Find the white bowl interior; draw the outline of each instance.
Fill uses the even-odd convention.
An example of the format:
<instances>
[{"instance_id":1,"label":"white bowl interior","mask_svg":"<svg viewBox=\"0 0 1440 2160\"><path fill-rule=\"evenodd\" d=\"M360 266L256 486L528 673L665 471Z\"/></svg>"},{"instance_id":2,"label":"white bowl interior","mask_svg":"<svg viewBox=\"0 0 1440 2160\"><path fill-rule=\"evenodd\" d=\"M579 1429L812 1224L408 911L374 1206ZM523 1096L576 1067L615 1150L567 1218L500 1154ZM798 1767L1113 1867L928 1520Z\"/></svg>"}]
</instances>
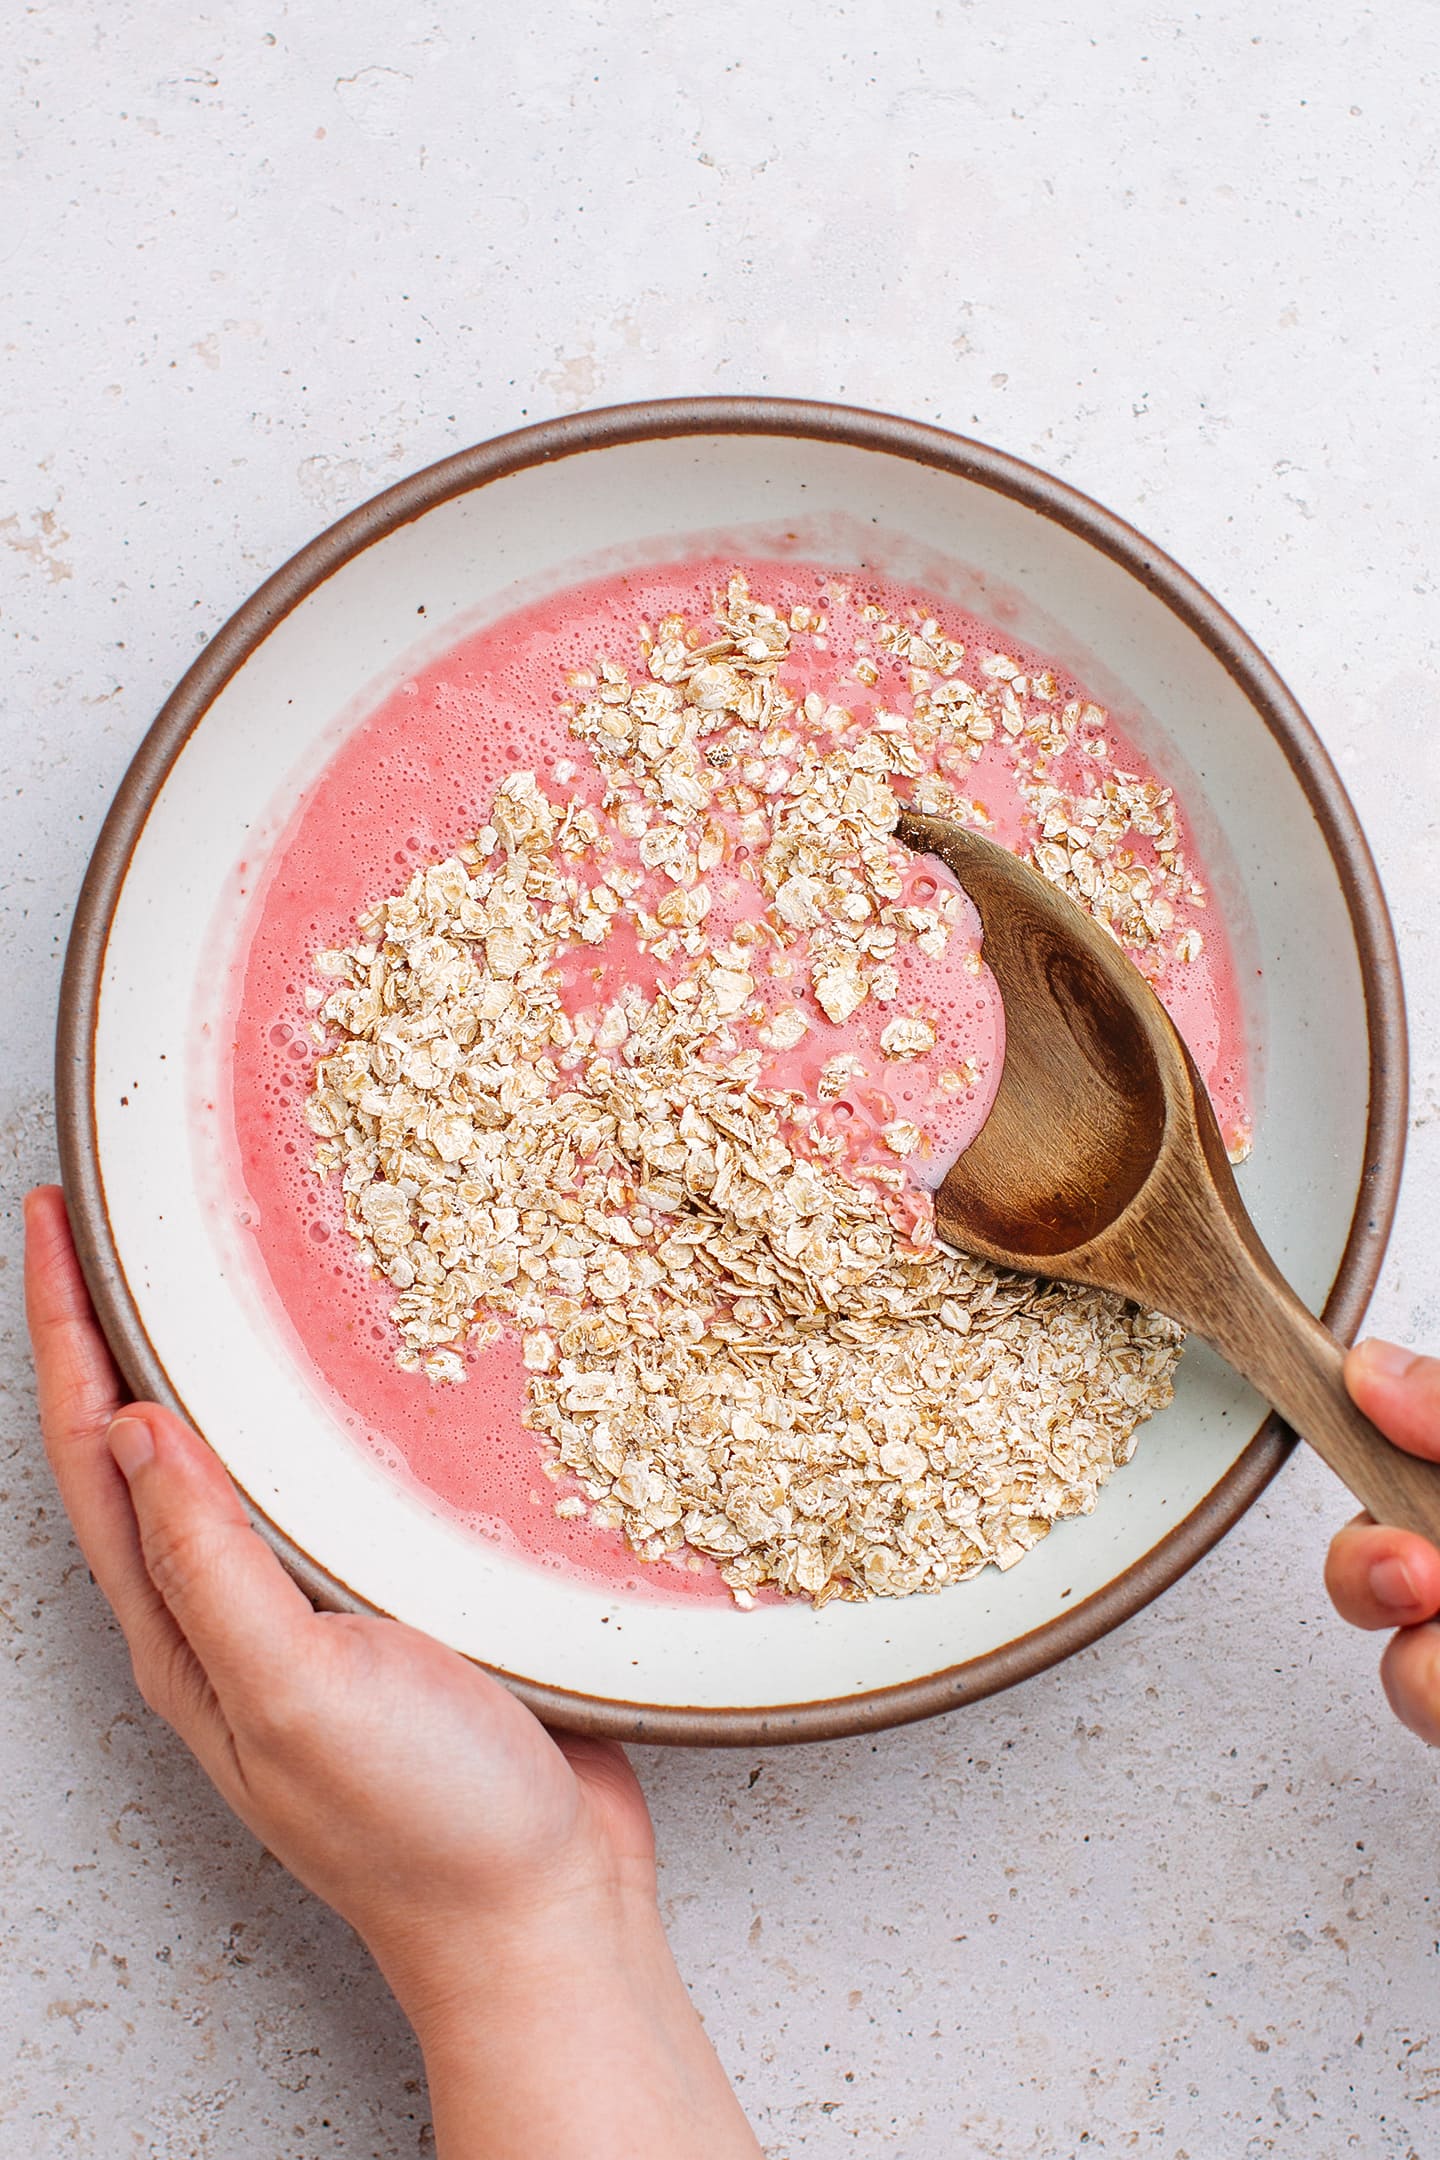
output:
<instances>
[{"instance_id":1,"label":"white bowl interior","mask_svg":"<svg viewBox=\"0 0 1440 2160\"><path fill-rule=\"evenodd\" d=\"M993 489L897 456L795 437L726 434L596 448L524 470L434 508L354 557L279 623L217 698L176 761L148 817L123 884L105 955L95 1048L95 1109L105 1201L123 1269L156 1353L188 1411L263 1514L352 1591L506 1672L582 1694L644 1705L764 1708L853 1696L920 1677L1010 1643L1077 1605L1138 1561L1205 1498L1252 1437L1263 1406L1200 1345L1186 1351L1174 1405L1150 1425L1092 1516L1063 1524L1019 1565L933 1596L811 1609L624 1600L481 1543L399 1484L344 1431L267 1310L218 1182L206 1103L215 1101L220 962L238 930L240 865L259 861L345 728L406 674L479 623L587 574L709 550L781 553L905 577L994 620L1073 667L1182 787L1241 950L1257 1102L1256 1147L1241 1184L1261 1232L1305 1299L1322 1302L1341 1260L1362 1166L1368 1095L1366 1014L1355 940L1333 860L1287 758L1222 664L1166 604L1091 543Z\"/></svg>"}]
</instances>

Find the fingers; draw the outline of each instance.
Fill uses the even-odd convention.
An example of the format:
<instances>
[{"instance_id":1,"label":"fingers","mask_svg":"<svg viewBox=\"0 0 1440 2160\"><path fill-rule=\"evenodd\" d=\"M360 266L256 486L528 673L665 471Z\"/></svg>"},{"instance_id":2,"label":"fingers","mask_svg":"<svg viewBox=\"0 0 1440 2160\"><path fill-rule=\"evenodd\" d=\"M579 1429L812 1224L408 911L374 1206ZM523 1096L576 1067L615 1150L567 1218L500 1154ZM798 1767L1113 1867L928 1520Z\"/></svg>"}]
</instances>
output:
<instances>
[{"instance_id":1,"label":"fingers","mask_svg":"<svg viewBox=\"0 0 1440 2160\"><path fill-rule=\"evenodd\" d=\"M1388 1699L1397 1717L1430 1746L1440 1745L1440 1627L1432 1623L1399 1632L1387 1647L1381 1662L1381 1677Z\"/></svg>"},{"instance_id":2,"label":"fingers","mask_svg":"<svg viewBox=\"0 0 1440 2160\"><path fill-rule=\"evenodd\" d=\"M53 1186L34 1189L25 1199L26 1258L25 1281L27 1319L35 1360L41 1416L48 1447L64 1452L72 1440L84 1445L103 1432L120 1397L120 1382L106 1343L97 1325L73 1245L61 1189Z\"/></svg>"},{"instance_id":3,"label":"fingers","mask_svg":"<svg viewBox=\"0 0 1440 2160\"><path fill-rule=\"evenodd\" d=\"M145 1570L130 1503L106 1442L106 1431L120 1399L120 1382L94 1316L72 1244L62 1193L53 1186L30 1193L25 1204L26 1234L25 1279L27 1314L36 1367L41 1424L50 1463L65 1506L90 1569L130 1637L134 1622L161 1605Z\"/></svg>"},{"instance_id":4,"label":"fingers","mask_svg":"<svg viewBox=\"0 0 1440 2160\"><path fill-rule=\"evenodd\" d=\"M309 1603L249 1523L235 1488L213 1452L179 1420L155 1405L127 1408L111 1429L110 1446L127 1484L147 1576L208 1679L230 1728L237 1734L263 1732L280 1723L296 1700L295 1681L304 1664L324 1654L325 1639Z\"/></svg>"},{"instance_id":5,"label":"fingers","mask_svg":"<svg viewBox=\"0 0 1440 2160\"><path fill-rule=\"evenodd\" d=\"M1440 1552L1417 1534L1376 1525L1363 1516L1340 1531L1331 1542L1325 1568L1326 1588L1340 1616L1352 1625L1369 1630L1413 1627L1440 1614Z\"/></svg>"},{"instance_id":6,"label":"fingers","mask_svg":"<svg viewBox=\"0 0 1440 2160\"><path fill-rule=\"evenodd\" d=\"M36 1367L42 1429L51 1466L85 1559L125 1633L139 1687L149 1702L205 1760L224 1744L225 1726L203 1670L149 1576L129 1495L106 1438L120 1395L120 1381L95 1318L73 1246L62 1192L49 1186L32 1192L25 1202L27 1315Z\"/></svg>"},{"instance_id":7,"label":"fingers","mask_svg":"<svg viewBox=\"0 0 1440 2160\"><path fill-rule=\"evenodd\" d=\"M1378 1339L1367 1339L1353 1348L1346 1358L1345 1377L1349 1392L1359 1408L1397 1445L1424 1458L1440 1460L1440 1359L1422 1356Z\"/></svg>"},{"instance_id":8,"label":"fingers","mask_svg":"<svg viewBox=\"0 0 1440 2160\"><path fill-rule=\"evenodd\" d=\"M1326 1567L1326 1583L1340 1616L1365 1629L1397 1629L1381 1660L1381 1678L1396 1716L1429 1745L1440 1745L1440 1572L1440 1552L1419 1536L1380 1527L1363 1517L1333 1539ZM1397 1445L1425 1459L1440 1460L1440 1361L1375 1338L1354 1347L1346 1358L1345 1381L1358 1407Z\"/></svg>"},{"instance_id":9,"label":"fingers","mask_svg":"<svg viewBox=\"0 0 1440 2160\"><path fill-rule=\"evenodd\" d=\"M210 1450L169 1413L153 1406L131 1406L119 1419L120 1381L91 1307L74 1250L61 1192L52 1186L31 1194L26 1204L26 1294L46 1451L86 1560L125 1631L141 1692L222 1781L233 1721L272 1713L294 1668L294 1631L313 1611L249 1525L231 1482Z\"/></svg>"}]
</instances>

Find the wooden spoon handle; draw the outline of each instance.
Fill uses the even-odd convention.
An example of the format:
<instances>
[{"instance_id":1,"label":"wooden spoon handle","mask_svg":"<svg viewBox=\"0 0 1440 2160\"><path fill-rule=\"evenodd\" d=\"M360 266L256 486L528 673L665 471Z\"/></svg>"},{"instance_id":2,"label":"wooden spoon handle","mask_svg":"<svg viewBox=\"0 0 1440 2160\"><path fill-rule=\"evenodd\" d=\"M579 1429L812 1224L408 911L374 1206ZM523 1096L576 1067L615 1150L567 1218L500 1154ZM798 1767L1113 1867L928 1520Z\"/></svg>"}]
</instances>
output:
<instances>
[{"instance_id":1,"label":"wooden spoon handle","mask_svg":"<svg viewBox=\"0 0 1440 2160\"><path fill-rule=\"evenodd\" d=\"M1212 1285L1188 1319L1315 1450L1378 1522L1415 1531L1440 1546L1440 1464L1410 1455L1390 1442L1353 1404L1343 1380L1344 1351L1340 1343L1300 1301L1259 1245L1237 1240L1229 1253L1211 1248Z\"/></svg>"}]
</instances>

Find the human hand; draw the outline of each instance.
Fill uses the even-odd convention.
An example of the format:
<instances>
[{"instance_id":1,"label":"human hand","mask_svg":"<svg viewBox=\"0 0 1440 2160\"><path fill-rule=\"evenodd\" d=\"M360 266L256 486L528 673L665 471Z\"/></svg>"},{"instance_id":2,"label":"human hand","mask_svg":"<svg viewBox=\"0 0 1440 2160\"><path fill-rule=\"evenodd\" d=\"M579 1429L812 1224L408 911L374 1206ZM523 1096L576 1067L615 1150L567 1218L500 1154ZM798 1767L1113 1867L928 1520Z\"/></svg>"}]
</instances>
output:
<instances>
[{"instance_id":1,"label":"human hand","mask_svg":"<svg viewBox=\"0 0 1440 2160\"><path fill-rule=\"evenodd\" d=\"M127 1637L140 1693L184 1740L230 1807L298 1878L346 1918L371 1948L427 2052L440 2151L456 2155L673 2154L702 2128L706 2152L754 2155L756 2148L674 1969L658 1918L650 1821L639 1786L618 1745L547 1732L513 1695L481 1669L417 1631L382 1619L316 1612L249 1524L237 1493L214 1454L173 1415L153 1405L128 1405L84 1288L59 1189L42 1188L27 1200L26 1294L46 1449L81 1548Z\"/></svg>"},{"instance_id":2,"label":"human hand","mask_svg":"<svg viewBox=\"0 0 1440 2160\"><path fill-rule=\"evenodd\" d=\"M1378 1525L1364 1514L1335 1535L1326 1560L1325 1583L1339 1615L1353 1625L1369 1630L1396 1629L1381 1658L1381 1678L1394 1713L1430 1746L1440 1742L1440 1550L1415 1533ZM1350 1351L1344 1368L1347 1386L1358 1407L1397 1445L1418 1456L1440 1460L1440 1361L1376 1340L1366 1340Z\"/></svg>"}]
</instances>

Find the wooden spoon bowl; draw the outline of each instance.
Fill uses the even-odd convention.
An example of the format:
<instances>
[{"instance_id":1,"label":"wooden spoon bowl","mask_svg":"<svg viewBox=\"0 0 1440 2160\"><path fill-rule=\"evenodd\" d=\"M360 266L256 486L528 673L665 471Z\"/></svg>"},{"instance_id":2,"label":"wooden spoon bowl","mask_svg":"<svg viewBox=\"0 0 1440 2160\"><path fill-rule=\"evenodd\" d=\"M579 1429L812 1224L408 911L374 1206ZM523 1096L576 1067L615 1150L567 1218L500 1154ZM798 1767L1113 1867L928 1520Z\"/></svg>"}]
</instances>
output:
<instances>
[{"instance_id":1,"label":"wooden spoon bowl","mask_svg":"<svg viewBox=\"0 0 1440 2160\"><path fill-rule=\"evenodd\" d=\"M981 917L985 957L1003 996L1006 1036L1001 1082L986 1123L935 1193L937 1229L944 1242L1002 1266L1110 1290L1164 1313L1206 1338L1322 1456L1375 1518L1440 1540L1440 1467L1398 1450L1355 1408L1343 1384L1343 1347L1298 1299L1269 1256L1244 1207L1204 1084L1181 1037L1148 982L1104 929L1021 858L955 821L905 812L896 837L949 865Z\"/></svg>"}]
</instances>

